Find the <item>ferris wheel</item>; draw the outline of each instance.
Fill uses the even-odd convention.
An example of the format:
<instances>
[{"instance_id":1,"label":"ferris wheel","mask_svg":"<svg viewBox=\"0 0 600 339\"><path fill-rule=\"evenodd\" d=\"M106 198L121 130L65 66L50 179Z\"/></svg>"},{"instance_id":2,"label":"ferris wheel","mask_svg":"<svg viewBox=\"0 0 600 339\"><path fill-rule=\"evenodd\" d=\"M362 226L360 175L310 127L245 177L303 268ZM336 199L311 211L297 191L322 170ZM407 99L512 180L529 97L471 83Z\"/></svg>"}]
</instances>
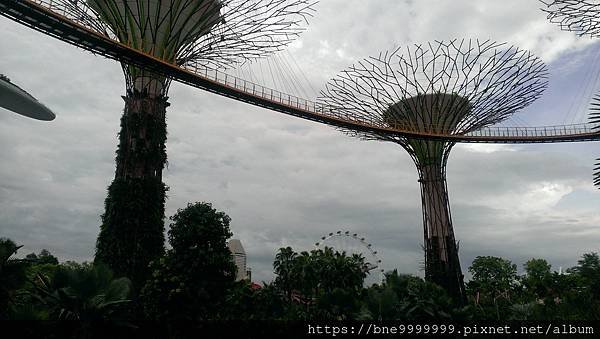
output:
<instances>
[{"instance_id":1,"label":"ferris wheel","mask_svg":"<svg viewBox=\"0 0 600 339\"><path fill-rule=\"evenodd\" d=\"M359 254L364 258L365 262L363 269L367 276L365 279L365 285L369 286L375 283L382 284L384 279L384 270L382 266L382 261L379 257L377 251L373 249L372 244L367 241L366 238L356 233L340 230L340 231L328 233L327 235L321 237L319 242L315 243L316 249L322 249L326 247L330 247L339 252L344 252L348 255Z\"/></svg>"}]
</instances>

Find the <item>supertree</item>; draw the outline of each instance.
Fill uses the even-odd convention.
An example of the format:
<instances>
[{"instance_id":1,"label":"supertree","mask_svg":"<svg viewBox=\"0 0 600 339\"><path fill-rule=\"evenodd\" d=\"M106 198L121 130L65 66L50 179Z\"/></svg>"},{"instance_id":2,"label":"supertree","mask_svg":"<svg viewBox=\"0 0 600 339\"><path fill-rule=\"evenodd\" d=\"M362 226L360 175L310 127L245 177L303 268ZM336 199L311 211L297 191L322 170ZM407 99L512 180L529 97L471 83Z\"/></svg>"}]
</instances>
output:
<instances>
[{"instance_id":1,"label":"supertree","mask_svg":"<svg viewBox=\"0 0 600 339\"><path fill-rule=\"evenodd\" d=\"M94 29L133 48L170 63L185 66L229 67L252 59L266 56L283 48L304 30L303 24L312 13L314 2L310 0L90 0L84 1L58 0L77 20ZM170 83L169 78L133 65L122 63L126 83L125 106L122 118L116 160L115 178L109 187L96 248L95 260L108 264L117 274L130 277L137 288L148 274L148 263L164 253L164 210L167 188L162 179L162 172L167 159L165 144L167 135L166 124L166 110L169 104L167 95Z\"/></svg>"},{"instance_id":2,"label":"supertree","mask_svg":"<svg viewBox=\"0 0 600 339\"><path fill-rule=\"evenodd\" d=\"M547 87L547 71L545 65L529 52L490 41L468 40L463 39L419 44L382 53L377 57L367 58L350 67L328 82L318 100L325 110L330 110L336 115L361 122L429 135L419 139L400 137L392 133L374 133L343 129L346 134L368 140L390 141L399 144L409 153L417 168L421 190L424 237L426 279L442 286L457 300L464 301L464 283L458 255L458 245L455 239L449 205L446 178L446 163L454 143L444 140L444 135L465 134L499 122L536 100Z\"/></svg>"},{"instance_id":3,"label":"supertree","mask_svg":"<svg viewBox=\"0 0 600 339\"><path fill-rule=\"evenodd\" d=\"M590 116L590 122L596 125L593 129L600 130L600 95L596 95L592 100ZM600 189L600 158L595 160L599 162L594 165L595 166L593 176L593 181L594 185Z\"/></svg>"},{"instance_id":4,"label":"supertree","mask_svg":"<svg viewBox=\"0 0 600 339\"><path fill-rule=\"evenodd\" d=\"M594 185L596 185L596 187L600 188L600 158L599 158L595 160L598 161L594 166L598 166L595 168L594 169Z\"/></svg>"},{"instance_id":5,"label":"supertree","mask_svg":"<svg viewBox=\"0 0 600 339\"><path fill-rule=\"evenodd\" d=\"M540 0L546 7L541 9L547 14L547 19L552 23L558 24L562 30L571 31L580 36L587 35L593 37L598 37L600 32L600 2L591 0L556 0L548 1Z\"/></svg>"},{"instance_id":6,"label":"supertree","mask_svg":"<svg viewBox=\"0 0 600 339\"><path fill-rule=\"evenodd\" d=\"M541 9L547 14L547 19L552 23L558 24L562 30L575 32L578 36L589 36L595 38L600 37L600 2L596 1L572 0L561 0L545 1L539 0L547 6ZM600 125L600 111L598 108L600 101L600 97L596 96L593 100L590 116L590 122L595 123ZM600 189L600 167L594 168L594 184ZM600 166L600 159L599 157L598 162L595 166Z\"/></svg>"}]
</instances>

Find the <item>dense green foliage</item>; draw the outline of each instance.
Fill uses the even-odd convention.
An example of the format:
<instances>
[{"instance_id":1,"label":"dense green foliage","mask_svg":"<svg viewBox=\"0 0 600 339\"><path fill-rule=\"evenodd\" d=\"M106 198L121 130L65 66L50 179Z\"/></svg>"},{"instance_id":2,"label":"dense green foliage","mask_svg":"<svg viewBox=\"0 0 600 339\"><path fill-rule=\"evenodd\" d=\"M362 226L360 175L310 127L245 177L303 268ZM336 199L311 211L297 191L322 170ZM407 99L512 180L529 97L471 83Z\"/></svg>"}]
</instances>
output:
<instances>
[{"instance_id":1,"label":"dense green foliage","mask_svg":"<svg viewBox=\"0 0 600 339\"><path fill-rule=\"evenodd\" d=\"M469 289L477 292L485 298L494 299L500 298L509 299L511 293L518 282L517 269L517 265L513 264L509 261L501 258L487 256L485 257L476 257L468 271L472 274L472 278L468 285Z\"/></svg>"},{"instance_id":2,"label":"dense green foliage","mask_svg":"<svg viewBox=\"0 0 600 339\"><path fill-rule=\"evenodd\" d=\"M523 265L525 272L523 276L517 275L516 266L507 260L495 257L477 257L469 269L473 276L472 280L466 285L473 309L472 316L476 319L503 320L596 320L600 319L600 299L596 291L600 269L595 263L596 253L583 254L582 259L578 261L578 265L568 270L568 274L560 274L556 272L551 272L551 267L544 259L531 259Z\"/></svg>"},{"instance_id":3,"label":"dense green foliage","mask_svg":"<svg viewBox=\"0 0 600 339\"><path fill-rule=\"evenodd\" d=\"M47 251L42 251L42 258L54 258L48 261L38 260L39 256L28 255L25 259L10 259L8 263L4 262L3 269L12 266L0 274L0 290L8 292L9 300L8 307L3 308L3 317L14 320L45 320L39 323L39 327L25 328L23 334L30 332L36 335L52 329L52 321L69 320L69 331L63 334L68 337L85 338L92 337L108 328L125 327L130 326L130 309L131 303L129 299L131 282L126 278L115 278L110 270L105 266L96 264L68 262L60 264L54 261L55 257ZM0 243L0 253L7 247L14 248L13 253L18 249L11 240L3 239Z\"/></svg>"},{"instance_id":4,"label":"dense green foliage","mask_svg":"<svg viewBox=\"0 0 600 339\"><path fill-rule=\"evenodd\" d=\"M106 266L97 264L93 265L88 263L80 264L68 262L57 267L52 277L38 273L33 283L34 290L31 296L47 309L49 319L66 320L78 320L89 324L102 321L120 321L127 312L126 306L130 303L129 296L131 284L128 278L114 278L113 274Z\"/></svg>"},{"instance_id":5,"label":"dense green foliage","mask_svg":"<svg viewBox=\"0 0 600 339\"><path fill-rule=\"evenodd\" d=\"M577 266L572 268L571 271L575 273L582 278L586 285L588 285L593 295L596 299L600 298L600 258L598 253L585 253L582 257L578 262Z\"/></svg>"},{"instance_id":6,"label":"dense green foliage","mask_svg":"<svg viewBox=\"0 0 600 339\"><path fill-rule=\"evenodd\" d=\"M23 246L17 246L12 240L5 238L0 238L0 320L8 318L9 308L13 307L15 303L15 293L26 281L26 262L22 260L14 259L13 255L17 253L18 249Z\"/></svg>"},{"instance_id":7,"label":"dense green foliage","mask_svg":"<svg viewBox=\"0 0 600 339\"><path fill-rule=\"evenodd\" d=\"M38 264L45 264L56 265L59 263L58 259L54 256L46 249L42 249L39 254L31 253L26 256L26 260L32 261Z\"/></svg>"},{"instance_id":8,"label":"dense green foliage","mask_svg":"<svg viewBox=\"0 0 600 339\"><path fill-rule=\"evenodd\" d=\"M165 144L167 136L165 114L168 103L165 97L150 98L147 94L134 92L124 97L126 102L124 114L121 119L121 130L119 134L119 144L116 157L117 167L114 180L108 188L108 194L105 200L105 212L102 216L102 223L96 246L96 254L95 261L105 263L119 276L126 276L132 280L135 292L140 289L149 274L148 263L164 254L164 209L167 187L162 181L162 172L167 160Z\"/></svg>"},{"instance_id":9,"label":"dense green foliage","mask_svg":"<svg viewBox=\"0 0 600 339\"><path fill-rule=\"evenodd\" d=\"M287 311L296 314L296 319L330 319L339 320L348 319L360 311L361 307L360 301L363 293L363 282L366 275L364 269L365 263L363 257L358 255L348 256L344 253L337 252L330 248L308 252L295 253L291 248L281 248L273 264L276 277L273 285L284 297L284 302L299 307L293 307Z\"/></svg>"},{"instance_id":10,"label":"dense green foliage","mask_svg":"<svg viewBox=\"0 0 600 339\"><path fill-rule=\"evenodd\" d=\"M368 319L387 320L403 319L404 320L427 320L435 319L439 320L450 319L450 313L452 309L452 300L441 287L417 277L408 275L401 275L395 270L386 274L386 278L383 285L370 288L366 303L368 311Z\"/></svg>"},{"instance_id":11,"label":"dense green foliage","mask_svg":"<svg viewBox=\"0 0 600 339\"><path fill-rule=\"evenodd\" d=\"M233 287L236 269L227 245L227 240L232 235L229 229L230 219L224 212L217 211L208 203L195 203L177 211L171 218L172 222L168 233L171 249L161 258L151 264L152 276L148 279L142 293L143 306L147 316L154 319L189 320L219 318L227 292Z\"/></svg>"},{"instance_id":12,"label":"dense green foliage","mask_svg":"<svg viewBox=\"0 0 600 339\"><path fill-rule=\"evenodd\" d=\"M459 303L452 299L443 288L419 277L401 274L396 270L387 272L383 283L365 287L366 267L364 258L330 249L296 252L290 247L282 248L275 254L273 268L275 276L273 282L259 285L246 281L234 282L236 269L226 242L231 236L229 216L206 203L194 203L172 215L168 238L171 248L148 265L150 276L136 294L130 280L100 262L79 264L72 262L61 263L47 250L27 255L24 259L15 259L19 247L11 240L0 237L0 319L43 320L77 320L75 328L64 337L89 337L111 328L125 329L131 335L146 320L154 320L162 336L175 337L197 331L201 320L305 320L313 321L360 320L444 321L527 320L600 320L600 256L596 253L585 253L567 273L553 271L547 260L532 258L523 264L523 274L519 275L517 265L506 259L488 256L477 256L468 269L472 277L466 286L467 304ZM182 320L191 326L181 325Z\"/></svg>"},{"instance_id":13,"label":"dense green foliage","mask_svg":"<svg viewBox=\"0 0 600 339\"><path fill-rule=\"evenodd\" d=\"M164 210L164 203L165 189L163 184L155 179L115 179L109 188L109 193L105 203L106 211L102 218L103 222L97 242L97 248L95 261L106 264L119 276L131 277L136 287L142 285L149 273L147 267L150 261L155 259L164 253L164 230L162 213L158 212L151 213L146 211Z\"/></svg>"},{"instance_id":14,"label":"dense green foliage","mask_svg":"<svg viewBox=\"0 0 600 339\"><path fill-rule=\"evenodd\" d=\"M472 278L467 285L468 305L457 305L442 288L419 277L400 274L395 270L387 273L383 284L364 287L364 258L328 249L297 253L290 247L279 249L274 261L275 280L261 286L245 281L234 282L235 268L225 242L231 235L229 228L230 219L225 213L216 211L209 203L195 203L173 215L169 238L172 249L151 264L152 274L139 297L131 294L129 279L116 277L107 267L100 264L53 263L29 255L25 260L13 258L19 247L8 239L0 239L0 288L2 299L2 317L10 319L63 320L80 320L79 332L88 333L108 324L128 326L144 319L155 319L167 324L205 319L226 320L408 320L416 321L435 320L600 320L600 299L597 287L600 281L600 261L597 253L585 253L575 266L560 275L544 259L532 259L523 264L524 275L517 274L517 266L505 259L494 257L477 257L469 268ZM166 325L169 333L177 333L176 328ZM41 257L55 258L46 250Z\"/></svg>"}]
</instances>

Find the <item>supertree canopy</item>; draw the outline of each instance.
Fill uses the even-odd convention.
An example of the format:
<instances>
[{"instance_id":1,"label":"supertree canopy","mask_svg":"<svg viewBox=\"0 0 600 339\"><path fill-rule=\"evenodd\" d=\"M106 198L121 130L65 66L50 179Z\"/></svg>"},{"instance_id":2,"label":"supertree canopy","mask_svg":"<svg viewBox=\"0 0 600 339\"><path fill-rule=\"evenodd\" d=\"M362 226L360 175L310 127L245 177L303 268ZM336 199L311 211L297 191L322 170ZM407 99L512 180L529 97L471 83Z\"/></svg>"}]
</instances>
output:
<instances>
[{"instance_id":1,"label":"supertree canopy","mask_svg":"<svg viewBox=\"0 0 600 339\"><path fill-rule=\"evenodd\" d=\"M444 135L468 133L499 122L530 104L540 96L547 86L547 71L545 65L529 52L490 41L466 40L452 40L409 46L362 60L328 82L319 99L321 105L335 114L359 121L405 130L430 134L432 138L413 139L382 133L372 133L343 129L347 134L369 140L391 141L399 144L410 154L418 170L422 201L426 278L443 286L455 297L462 300L464 296L464 285L452 223L448 199L446 179L446 165L449 153L454 144L443 140Z\"/></svg>"},{"instance_id":2,"label":"supertree canopy","mask_svg":"<svg viewBox=\"0 0 600 339\"><path fill-rule=\"evenodd\" d=\"M245 61L263 57L280 50L295 39L304 29L302 25L312 13L314 1L310 0L89 0L73 9L87 25L138 50L143 51L160 59L182 65L197 65L219 67L228 67ZM124 64L126 77L138 87L145 84L151 87L158 84L147 84L136 77L141 70Z\"/></svg>"},{"instance_id":3,"label":"supertree canopy","mask_svg":"<svg viewBox=\"0 0 600 339\"><path fill-rule=\"evenodd\" d=\"M303 24L312 13L314 1L310 0L91 0L75 2L71 0L58 0L77 20L105 35L162 60L179 65L217 67L226 67L271 54L283 48L304 30ZM138 288L148 274L148 263L164 252L164 209L167 187L162 181L162 171L166 162L166 109L169 105L167 96L170 79L136 66L122 64L126 80L125 107L121 122L115 179L109 187L96 248L96 260L106 263L118 274L129 276Z\"/></svg>"},{"instance_id":4,"label":"supertree canopy","mask_svg":"<svg viewBox=\"0 0 600 339\"><path fill-rule=\"evenodd\" d=\"M596 166L593 171L594 171L593 176L593 184L600 189L600 158L596 159L596 161L599 161L593 166Z\"/></svg>"},{"instance_id":5,"label":"supertree canopy","mask_svg":"<svg viewBox=\"0 0 600 339\"><path fill-rule=\"evenodd\" d=\"M541 10L547 13L547 17L550 22L558 24L562 30L571 31L580 36L588 35L595 38L600 37L600 1L594 0L561 0L545 1L539 0L547 6ZM600 124L600 113L598 108L600 99L597 95L593 100L590 116L590 123ZM594 184L600 189L600 167L594 168ZM599 162L594 166L600 166Z\"/></svg>"},{"instance_id":6,"label":"supertree canopy","mask_svg":"<svg viewBox=\"0 0 600 339\"><path fill-rule=\"evenodd\" d=\"M586 35L594 37L600 36L600 2L596 0L539 0L547 7L542 9L547 15L548 20L559 25L561 29L574 32L581 36Z\"/></svg>"},{"instance_id":7,"label":"supertree canopy","mask_svg":"<svg viewBox=\"0 0 600 339\"><path fill-rule=\"evenodd\" d=\"M599 130L600 128L600 95L596 95L592 100L590 116L589 117L590 122L596 125L594 129ZM599 161L595 165L593 176L594 176L593 181L594 185L600 189L600 158L595 160Z\"/></svg>"}]
</instances>

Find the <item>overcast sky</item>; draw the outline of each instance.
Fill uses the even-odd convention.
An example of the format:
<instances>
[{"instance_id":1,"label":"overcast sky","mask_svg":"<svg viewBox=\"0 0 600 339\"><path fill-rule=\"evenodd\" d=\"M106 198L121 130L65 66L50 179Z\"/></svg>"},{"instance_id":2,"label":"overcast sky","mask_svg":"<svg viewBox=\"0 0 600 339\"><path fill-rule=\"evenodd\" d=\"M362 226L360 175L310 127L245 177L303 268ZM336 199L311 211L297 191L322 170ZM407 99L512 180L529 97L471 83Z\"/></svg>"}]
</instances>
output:
<instances>
[{"instance_id":1,"label":"overcast sky","mask_svg":"<svg viewBox=\"0 0 600 339\"><path fill-rule=\"evenodd\" d=\"M163 177L170 189L166 215L170 216L189 202L208 201L231 216L233 233L243 242L255 282L272 279L272 261L278 248L289 245L298 251L312 249L322 235L342 229L363 234L377 249L386 269L398 268L402 272L422 275L422 222L417 174L410 158L399 145L355 140L325 125L308 122L174 83L169 94L167 151L169 163ZM0 17L0 71L58 113L53 122L38 122L0 109L0 234L24 245L21 255L46 248L63 260L92 260L107 188L114 176L114 160L120 116L123 108L124 82L119 64L72 47ZM579 38L547 22L537 0L418 0L321 0L307 30L289 51L314 88L321 89L326 81L359 59L405 44L457 38L491 39L530 49L547 63L551 75L549 88L543 97L512 120L530 126L584 122L589 99L598 89L600 45L588 38ZM556 145L458 145L453 150L448 163L448 183L455 234L460 243L460 256L464 272L476 255L502 256L521 266L529 257L546 258L556 268L573 266L584 252L600 251L600 192L592 187L592 165L600 153L599 144L562 144Z\"/></svg>"}]
</instances>

